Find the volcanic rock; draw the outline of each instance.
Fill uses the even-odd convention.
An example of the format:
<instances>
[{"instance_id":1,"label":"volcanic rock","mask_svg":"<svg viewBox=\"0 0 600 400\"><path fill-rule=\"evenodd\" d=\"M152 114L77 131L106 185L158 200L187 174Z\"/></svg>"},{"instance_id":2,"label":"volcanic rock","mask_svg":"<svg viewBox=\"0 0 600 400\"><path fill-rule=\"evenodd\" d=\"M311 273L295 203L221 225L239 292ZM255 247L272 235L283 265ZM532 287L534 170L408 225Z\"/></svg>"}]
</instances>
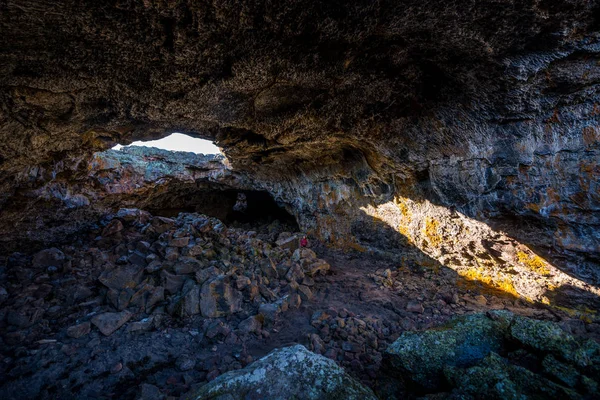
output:
<instances>
[{"instance_id":1,"label":"volcanic rock","mask_svg":"<svg viewBox=\"0 0 600 400\"><path fill-rule=\"evenodd\" d=\"M75 338L79 338L86 335L90 332L91 328L91 326L90 322L85 322L80 324L72 326L67 329L67 335L70 337Z\"/></svg>"},{"instance_id":2,"label":"volcanic rock","mask_svg":"<svg viewBox=\"0 0 600 400\"><path fill-rule=\"evenodd\" d=\"M133 315L133 314L128 311L124 311L119 313L104 313L94 317L91 321L105 336L109 336L116 331L128 321Z\"/></svg>"},{"instance_id":3,"label":"volcanic rock","mask_svg":"<svg viewBox=\"0 0 600 400\"><path fill-rule=\"evenodd\" d=\"M266 356L243 369L229 372L218 377L187 397L188 399L231 398L254 398L283 399L295 398L304 400L337 398L352 399L377 399L372 391L363 386L348 375L331 360L310 352L304 347L299 345L276 350Z\"/></svg>"},{"instance_id":4,"label":"volcanic rock","mask_svg":"<svg viewBox=\"0 0 600 400\"><path fill-rule=\"evenodd\" d=\"M212 318L224 316L241 311L242 294L231 286L231 278L222 275L205 282L202 286L200 297L200 303L201 311L203 316Z\"/></svg>"}]
</instances>

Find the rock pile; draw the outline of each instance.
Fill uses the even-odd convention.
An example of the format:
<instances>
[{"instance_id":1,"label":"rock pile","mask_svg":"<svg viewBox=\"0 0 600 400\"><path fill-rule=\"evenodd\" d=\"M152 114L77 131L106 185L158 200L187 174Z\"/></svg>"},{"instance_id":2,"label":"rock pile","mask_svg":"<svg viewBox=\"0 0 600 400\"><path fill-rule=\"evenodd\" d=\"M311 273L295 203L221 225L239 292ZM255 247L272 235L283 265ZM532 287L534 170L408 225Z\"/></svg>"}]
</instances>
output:
<instances>
[{"instance_id":1,"label":"rock pile","mask_svg":"<svg viewBox=\"0 0 600 400\"><path fill-rule=\"evenodd\" d=\"M180 318L198 315L207 318L217 318L238 314L247 316L239 324L240 331L260 334L264 325L271 324L279 313L312 298L313 277L328 270L330 266L310 249L297 247L297 236L284 232L277 235L284 246L277 246L264 235L227 228L221 221L198 214L182 214L176 219L157 217L136 209L121 209L105 226L89 247L60 249L54 248L39 251L29 263L17 253L12 261L14 268L9 271L23 278L7 289L3 288L3 312L8 326L7 342L17 343L35 330L34 325L49 325L49 320L74 310L64 307L63 297L69 298L66 303L82 308L93 306L88 315L96 315L69 328L69 335L76 338L89 330L89 322L107 337L133 318L154 321L143 325L149 329L167 317ZM87 273L87 279L84 283L78 278ZM127 329L137 329L143 326L138 324Z\"/></svg>"},{"instance_id":2,"label":"rock pile","mask_svg":"<svg viewBox=\"0 0 600 400\"><path fill-rule=\"evenodd\" d=\"M30 346L56 345L62 353L82 363L89 362L90 353L80 351L87 341L101 353L112 345L102 339L117 336L113 342L125 347L133 334L167 332L173 327L181 327L199 340L207 351L227 341L229 354L218 363L211 361L196 367L212 378L232 368L240 368L253 359L243 348L237 349L247 337L268 338L271 330L284 311L296 309L313 298L316 275L326 273L330 266L310 249L298 247L298 234L282 232L285 227L275 222L258 232L226 227L221 221L199 214L181 214L174 219L155 216L137 209L122 209L101 223L89 238L82 237L79 245L45 249L31 256L14 252L0 271L1 375L9 371L16 386L23 373L38 364L58 359L52 348L52 356L42 355ZM38 396L41 385L31 385L23 395ZM119 362L118 375L130 369ZM134 359L154 357L150 348L147 354ZM14 367L20 363L28 366L22 370ZM183 361L178 370L189 369ZM173 354L179 358L183 348ZM286 246L279 246L275 243L284 241ZM232 350L237 356L237 360L231 357Z\"/></svg>"}]
</instances>

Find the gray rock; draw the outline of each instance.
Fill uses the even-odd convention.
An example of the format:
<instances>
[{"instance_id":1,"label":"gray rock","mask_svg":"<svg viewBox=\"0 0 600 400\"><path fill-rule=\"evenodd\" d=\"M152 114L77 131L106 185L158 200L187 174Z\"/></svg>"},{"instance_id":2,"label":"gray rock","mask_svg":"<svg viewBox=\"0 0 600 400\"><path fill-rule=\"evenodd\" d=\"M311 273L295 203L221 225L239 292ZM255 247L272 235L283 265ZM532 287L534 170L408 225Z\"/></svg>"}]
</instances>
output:
<instances>
[{"instance_id":1,"label":"gray rock","mask_svg":"<svg viewBox=\"0 0 600 400\"><path fill-rule=\"evenodd\" d=\"M181 275L188 274L192 274L202 269L203 265L199 261L194 258L190 257L180 257L178 261L174 266L173 269L176 274Z\"/></svg>"},{"instance_id":2,"label":"gray rock","mask_svg":"<svg viewBox=\"0 0 600 400\"><path fill-rule=\"evenodd\" d=\"M44 269L50 266L62 267L63 263L65 262L66 258L63 252L56 248L51 248L42 250L35 254L32 261L33 268Z\"/></svg>"},{"instance_id":3,"label":"gray rock","mask_svg":"<svg viewBox=\"0 0 600 400\"><path fill-rule=\"evenodd\" d=\"M155 305L163 301L164 301L164 287L160 286L154 288L147 299L145 307L146 313L149 313Z\"/></svg>"},{"instance_id":4,"label":"gray rock","mask_svg":"<svg viewBox=\"0 0 600 400\"><path fill-rule=\"evenodd\" d=\"M312 277L320 273L324 273L330 270L330 266L325 260L321 259L317 259L313 261L303 263L303 269L306 274Z\"/></svg>"},{"instance_id":5,"label":"gray rock","mask_svg":"<svg viewBox=\"0 0 600 400\"><path fill-rule=\"evenodd\" d=\"M292 261L298 262L302 260L315 260L317 257L315 252L307 248L300 248L296 250L295 250L292 256Z\"/></svg>"},{"instance_id":6,"label":"gray rock","mask_svg":"<svg viewBox=\"0 0 600 400\"><path fill-rule=\"evenodd\" d=\"M189 242L190 238L191 237L177 237L179 238L174 238L170 240L168 245L172 247L182 248L187 246Z\"/></svg>"},{"instance_id":7,"label":"gray rock","mask_svg":"<svg viewBox=\"0 0 600 400\"><path fill-rule=\"evenodd\" d=\"M261 318L258 317L260 316L252 316L244 320L239 323L238 328L241 332L246 333L258 333L261 331L262 327Z\"/></svg>"},{"instance_id":8,"label":"gray rock","mask_svg":"<svg viewBox=\"0 0 600 400\"><path fill-rule=\"evenodd\" d=\"M411 380L426 389L437 389L443 380L443 371L445 367L450 366L465 367L473 365L484 358L492 351L498 352L502 349L505 333L509 324L493 320L483 314L475 314L456 319L445 325L436 329L423 332L405 332L385 351L385 357L389 360L391 368L406 376Z\"/></svg>"},{"instance_id":9,"label":"gray rock","mask_svg":"<svg viewBox=\"0 0 600 400\"><path fill-rule=\"evenodd\" d=\"M172 274L167 271L163 270L161 273L161 277L163 282L163 286L168 293L174 294L178 292L182 289L185 282L189 277L182 275L178 275Z\"/></svg>"},{"instance_id":10,"label":"gray rock","mask_svg":"<svg viewBox=\"0 0 600 400\"><path fill-rule=\"evenodd\" d=\"M410 312L418 313L422 313L424 312L424 308L422 304L419 302L414 301L410 301L407 305L406 310Z\"/></svg>"},{"instance_id":11,"label":"gray rock","mask_svg":"<svg viewBox=\"0 0 600 400\"><path fill-rule=\"evenodd\" d=\"M97 316L92 319L91 322L93 324L106 336L110 335L116 331L128 321L134 315L128 311L124 311L119 313L104 313Z\"/></svg>"},{"instance_id":12,"label":"gray rock","mask_svg":"<svg viewBox=\"0 0 600 400\"><path fill-rule=\"evenodd\" d=\"M147 273L151 273L150 274L161 270L163 266L163 264L161 261L157 260L153 260L147 265L145 269Z\"/></svg>"},{"instance_id":13,"label":"gray rock","mask_svg":"<svg viewBox=\"0 0 600 400\"><path fill-rule=\"evenodd\" d=\"M581 399L582 397L574 391L559 385L522 367L509 364L507 360L492 352L475 366L466 369L450 366L446 367L444 373L449 382L456 387L455 392L459 391L464 398L517 399L544 399L548 398L565 399Z\"/></svg>"},{"instance_id":14,"label":"gray rock","mask_svg":"<svg viewBox=\"0 0 600 400\"><path fill-rule=\"evenodd\" d=\"M67 335L72 338L79 338L86 335L90 332L91 328L91 326L90 322L85 322L83 323L69 327L67 330Z\"/></svg>"},{"instance_id":15,"label":"gray rock","mask_svg":"<svg viewBox=\"0 0 600 400\"><path fill-rule=\"evenodd\" d=\"M181 371L183 372L188 371L194 369L196 362L195 360L187 356L182 356L177 359L176 364L177 368Z\"/></svg>"},{"instance_id":16,"label":"gray rock","mask_svg":"<svg viewBox=\"0 0 600 400\"><path fill-rule=\"evenodd\" d=\"M190 283L185 285L184 290L185 294L183 298L183 310L184 314L189 316L199 314L200 312L200 286L192 283L194 281L187 281Z\"/></svg>"},{"instance_id":17,"label":"gray rock","mask_svg":"<svg viewBox=\"0 0 600 400\"><path fill-rule=\"evenodd\" d=\"M146 254L143 253L137 250L133 252L128 256L128 262L135 265L142 267L146 267L147 262L146 261Z\"/></svg>"},{"instance_id":18,"label":"gray rock","mask_svg":"<svg viewBox=\"0 0 600 400\"><path fill-rule=\"evenodd\" d=\"M131 299L135 292L130 288L122 290L110 289L107 293L107 299L117 310L122 311L128 307L130 303Z\"/></svg>"},{"instance_id":19,"label":"gray rock","mask_svg":"<svg viewBox=\"0 0 600 400\"><path fill-rule=\"evenodd\" d=\"M144 223L148 222L152 216L146 211L133 208L123 208L119 209L116 215L117 217L125 222L132 223L130 222Z\"/></svg>"},{"instance_id":20,"label":"gray rock","mask_svg":"<svg viewBox=\"0 0 600 400\"><path fill-rule=\"evenodd\" d=\"M274 303L264 304L260 305L258 311L263 321L264 326L267 328L272 326L275 322L281 310L279 305Z\"/></svg>"},{"instance_id":21,"label":"gray rock","mask_svg":"<svg viewBox=\"0 0 600 400\"><path fill-rule=\"evenodd\" d=\"M216 267L212 266L207 268L200 271L197 271L195 275L196 279L196 281L200 284L202 284L208 280L212 279L216 277L221 274L221 271Z\"/></svg>"},{"instance_id":22,"label":"gray rock","mask_svg":"<svg viewBox=\"0 0 600 400\"><path fill-rule=\"evenodd\" d=\"M118 266L112 269L108 269L102 272L102 273L98 279L102 284L111 289L119 290L127 288L135 288L142 280L144 270L143 266L133 265L125 265L121 266Z\"/></svg>"},{"instance_id":23,"label":"gray rock","mask_svg":"<svg viewBox=\"0 0 600 400\"><path fill-rule=\"evenodd\" d=\"M123 230L125 228L124 227L122 223L119 219L113 219L104 229L102 233L102 236L111 236Z\"/></svg>"},{"instance_id":24,"label":"gray rock","mask_svg":"<svg viewBox=\"0 0 600 400\"><path fill-rule=\"evenodd\" d=\"M140 395L139 400L161 400L165 398L165 396L161 393L159 388L155 386L150 384L145 383L140 385Z\"/></svg>"},{"instance_id":25,"label":"gray rock","mask_svg":"<svg viewBox=\"0 0 600 400\"><path fill-rule=\"evenodd\" d=\"M285 276L286 278L289 282L294 281L301 281L304 277L305 276L304 272L301 267L297 264L293 264L289 269L286 274Z\"/></svg>"},{"instance_id":26,"label":"gray rock","mask_svg":"<svg viewBox=\"0 0 600 400\"><path fill-rule=\"evenodd\" d=\"M254 400L258 399L281 400L295 399L300 400L334 399L345 400L376 400L375 395L371 390L363 386L347 374L334 361L311 352L301 345L296 345L290 347L274 350L266 356L243 369L231 371L218 377L186 397L190 400L226 399L230 398Z\"/></svg>"},{"instance_id":27,"label":"gray rock","mask_svg":"<svg viewBox=\"0 0 600 400\"><path fill-rule=\"evenodd\" d=\"M292 252L299 248L299 239L296 235L292 235L287 237L281 237L283 233L282 233L278 239L275 244L279 247L290 250Z\"/></svg>"},{"instance_id":28,"label":"gray rock","mask_svg":"<svg viewBox=\"0 0 600 400\"><path fill-rule=\"evenodd\" d=\"M304 302L305 301L309 301L313 298L313 294L311 290L308 286L304 285L299 285L298 289L298 293Z\"/></svg>"},{"instance_id":29,"label":"gray rock","mask_svg":"<svg viewBox=\"0 0 600 400\"><path fill-rule=\"evenodd\" d=\"M202 287L200 297L200 305L202 316L212 318L224 316L241 311L242 294L231 286L230 277L219 276L209 281L205 282Z\"/></svg>"},{"instance_id":30,"label":"gray rock","mask_svg":"<svg viewBox=\"0 0 600 400\"><path fill-rule=\"evenodd\" d=\"M153 326L154 322L154 317L143 318L142 320L133 322L127 325L127 332L143 332L151 330Z\"/></svg>"},{"instance_id":31,"label":"gray rock","mask_svg":"<svg viewBox=\"0 0 600 400\"><path fill-rule=\"evenodd\" d=\"M576 369L572 366L561 362L556 359L552 354L548 354L544 359L542 363L543 368L545 373L555 379L559 382L569 387L575 387L579 381L580 375Z\"/></svg>"}]
</instances>

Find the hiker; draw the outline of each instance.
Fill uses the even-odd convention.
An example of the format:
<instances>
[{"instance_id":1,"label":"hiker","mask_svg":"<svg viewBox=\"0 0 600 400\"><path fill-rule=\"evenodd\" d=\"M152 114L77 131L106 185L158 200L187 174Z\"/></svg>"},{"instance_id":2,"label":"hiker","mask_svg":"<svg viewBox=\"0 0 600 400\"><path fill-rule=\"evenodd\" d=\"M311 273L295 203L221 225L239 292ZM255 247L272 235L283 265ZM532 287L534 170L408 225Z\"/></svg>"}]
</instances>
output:
<instances>
[{"instance_id":1,"label":"hiker","mask_svg":"<svg viewBox=\"0 0 600 400\"><path fill-rule=\"evenodd\" d=\"M300 247L302 247L303 248L308 246L308 241L306 235L304 235L300 240Z\"/></svg>"}]
</instances>

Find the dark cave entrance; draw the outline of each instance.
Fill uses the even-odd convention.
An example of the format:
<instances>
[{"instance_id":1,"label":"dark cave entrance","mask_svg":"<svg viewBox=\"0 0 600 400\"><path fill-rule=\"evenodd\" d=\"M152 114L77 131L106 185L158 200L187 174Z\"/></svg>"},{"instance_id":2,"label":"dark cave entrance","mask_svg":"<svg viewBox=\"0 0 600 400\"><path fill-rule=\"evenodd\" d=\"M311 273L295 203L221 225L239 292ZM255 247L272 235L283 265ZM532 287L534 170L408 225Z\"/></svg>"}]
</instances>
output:
<instances>
[{"instance_id":1,"label":"dark cave entrance","mask_svg":"<svg viewBox=\"0 0 600 400\"><path fill-rule=\"evenodd\" d=\"M165 196L161 199L156 199L153 204L146 207L152 214L167 217L175 217L182 212L196 212L220 219L228 225L238 227L251 228L270 224L276 221L294 231L299 231L299 227L295 217L291 214L266 191L238 190L228 189L222 190L214 190L173 191L178 196Z\"/></svg>"}]
</instances>

